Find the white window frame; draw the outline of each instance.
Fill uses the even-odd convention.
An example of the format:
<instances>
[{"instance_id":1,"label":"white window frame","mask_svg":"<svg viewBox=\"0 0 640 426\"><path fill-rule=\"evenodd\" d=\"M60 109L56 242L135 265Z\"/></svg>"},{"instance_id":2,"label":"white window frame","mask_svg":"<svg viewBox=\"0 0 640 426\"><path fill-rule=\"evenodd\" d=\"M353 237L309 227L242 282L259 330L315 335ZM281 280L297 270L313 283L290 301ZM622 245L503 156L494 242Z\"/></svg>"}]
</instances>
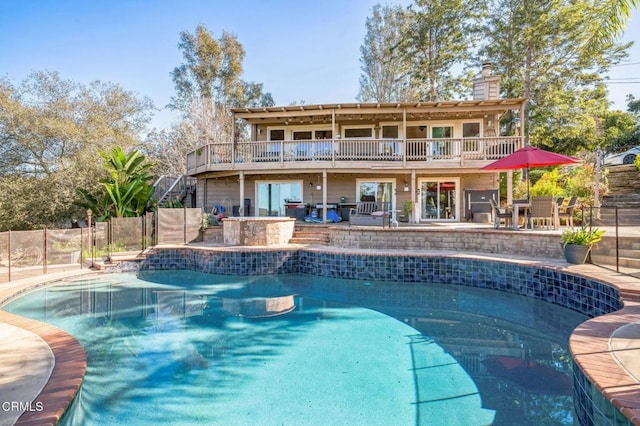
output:
<instances>
[{"instance_id":1,"label":"white window frame","mask_svg":"<svg viewBox=\"0 0 640 426\"><path fill-rule=\"evenodd\" d=\"M396 219L396 204L397 182L397 178L381 178L373 176L375 177L363 178L357 178L355 188L355 195L354 199L359 201L359 189L361 183L392 183L391 194L391 209L392 219Z\"/></svg>"},{"instance_id":2,"label":"white window frame","mask_svg":"<svg viewBox=\"0 0 640 426\"><path fill-rule=\"evenodd\" d=\"M254 184L255 204L254 208L257 216L258 216L257 212L259 211L260 202L259 185L262 184L299 184L301 192L300 197L302 202L304 199L304 180L292 179L294 180L286 179L266 179L264 180L256 180Z\"/></svg>"},{"instance_id":3,"label":"white window frame","mask_svg":"<svg viewBox=\"0 0 640 426\"><path fill-rule=\"evenodd\" d=\"M375 134L374 125L372 124L368 124L364 125L354 125L342 126L341 131L341 137L344 139L374 139ZM369 137L348 138L344 135L346 135L346 131L352 129L364 129L367 128L371 130L371 136Z\"/></svg>"},{"instance_id":4,"label":"white window frame","mask_svg":"<svg viewBox=\"0 0 640 426\"><path fill-rule=\"evenodd\" d=\"M460 222L461 208L460 201L461 203L461 181L460 177L453 177L436 176L432 177L422 177L417 180L417 186L420 193L417 199L418 211L420 214L418 220L421 222L436 222L440 221L453 222ZM434 182L438 183L445 182L454 182L456 186L454 218L448 219L422 219L422 213L423 209L422 202L422 184L426 182Z\"/></svg>"}]
</instances>

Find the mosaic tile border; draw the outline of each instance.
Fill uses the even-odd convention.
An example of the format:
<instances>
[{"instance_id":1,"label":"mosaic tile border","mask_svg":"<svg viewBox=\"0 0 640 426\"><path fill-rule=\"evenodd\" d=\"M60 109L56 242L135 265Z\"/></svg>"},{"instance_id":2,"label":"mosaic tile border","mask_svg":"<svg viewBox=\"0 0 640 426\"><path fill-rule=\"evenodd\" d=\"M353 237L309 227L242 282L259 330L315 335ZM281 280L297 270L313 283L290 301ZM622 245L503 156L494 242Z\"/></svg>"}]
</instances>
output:
<instances>
[{"instance_id":1,"label":"mosaic tile border","mask_svg":"<svg viewBox=\"0 0 640 426\"><path fill-rule=\"evenodd\" d=\"M121 263L120 271L137 270L187 269L207 273L227 275L265 275L291 273L301 273L319 276L360 280L376 280L465 285L484 288L522 295L550 302L592 317L603 315L622 308L619 291L606 283L556 270L510 262L462 257L406 254L379 255L327 252L306 250L222 251L201 250L196 248L157 249L141 261Z\"/></svg>"}]
</instances>

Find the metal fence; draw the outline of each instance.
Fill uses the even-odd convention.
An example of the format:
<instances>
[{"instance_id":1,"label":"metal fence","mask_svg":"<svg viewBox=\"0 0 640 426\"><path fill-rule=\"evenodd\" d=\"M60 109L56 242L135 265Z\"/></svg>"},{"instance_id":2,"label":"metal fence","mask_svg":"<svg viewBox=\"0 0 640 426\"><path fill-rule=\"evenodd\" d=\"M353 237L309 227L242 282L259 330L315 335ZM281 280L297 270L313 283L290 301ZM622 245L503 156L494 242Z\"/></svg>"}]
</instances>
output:
<instances>
[{"instance_id":1,"label":"metal fence","mask_svg":"<svg viewBox=\"0 0 640 426\"><path fill-rule=\"evenodd\" d=\"M614 266L617 272L628 273L634 275L640 275L640 208L633 206L603 206L599 207L585 206L582 209L582 222L585 226L594 227L605 230L605 238L592 252L591 257L592 263L606 267Z\"/></svg>"},{"instance_id":2,"label":"metal fence","mask_svg":"<svg viewBox=\"0 0 640 426\"><path fill-rule=\"evenodd\" d=\"M155 244L184 244L198 240L203 219L202 208L161 208L155 213L149 213L142 217L126 218L113 218L107 222L97 222L86 228L60 229L47 229L28 231L8 231L0 233L0 283L53 273L91 267L97 261L104 261L116 254L136 254Z\"/></svg>"},{"instance_id":3,"label":"metal fence","mask_svg":"<svg viewBox=\"0 0 640 426\"><path fill-rule=\"evenodd\" d=\"M86 228L64 229L46 229L31 231L9 231L0 233L0 283L49 273L82 268L91 265L89 260L91 253L90 230Z\"/></svg>"}]
</instances>

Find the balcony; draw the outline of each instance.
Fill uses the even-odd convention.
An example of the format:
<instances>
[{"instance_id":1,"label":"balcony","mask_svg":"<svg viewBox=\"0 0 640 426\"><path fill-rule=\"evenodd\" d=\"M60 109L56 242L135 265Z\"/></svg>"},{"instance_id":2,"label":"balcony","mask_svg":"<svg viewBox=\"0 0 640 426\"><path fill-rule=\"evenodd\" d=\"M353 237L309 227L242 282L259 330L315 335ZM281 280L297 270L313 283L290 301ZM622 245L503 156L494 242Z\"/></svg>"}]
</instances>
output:
<instances>
[{"instance_id":1,"label":"balcony","mask_svg":"<svg viewBox=\"0 0 640 426\"><path fill-rule=\"evenodd\" d=\"M275 165L282 169L307 169L311 167L329 167L337 169L389 167L390 168L425 168L436 169L457 168L476 169L505 156L520 148L523 142L521 136L511 137L490 137L431 139L332 139L310 140L256 141L240 142L236 144L228 143L217 143L205 145L187 154L187 175L194 175L210 171L272 169Z\"/></svg>"}]
</instances>

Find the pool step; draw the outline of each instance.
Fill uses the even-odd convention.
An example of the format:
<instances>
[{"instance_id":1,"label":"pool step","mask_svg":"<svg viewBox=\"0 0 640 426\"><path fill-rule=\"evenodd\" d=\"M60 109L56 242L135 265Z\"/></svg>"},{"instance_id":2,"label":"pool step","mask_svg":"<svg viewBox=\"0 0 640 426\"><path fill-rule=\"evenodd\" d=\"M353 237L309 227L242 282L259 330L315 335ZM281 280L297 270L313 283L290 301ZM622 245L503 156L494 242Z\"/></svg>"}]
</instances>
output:
<instances>
[{"instance_id":1,"label":"pool step","mask_svg":"<svg viewBox=\"0 0 640 426\"><path fill-rule=\"evenodd\" d=\"M105 258L96 259L93 265L95 269L102 270L107 270L111 269L116 268L119 263L129 261L137 260L141 260L145 259L147 255L147 251L130 251L128 252L115 253Z\"/></svg>"}]
</instances>

